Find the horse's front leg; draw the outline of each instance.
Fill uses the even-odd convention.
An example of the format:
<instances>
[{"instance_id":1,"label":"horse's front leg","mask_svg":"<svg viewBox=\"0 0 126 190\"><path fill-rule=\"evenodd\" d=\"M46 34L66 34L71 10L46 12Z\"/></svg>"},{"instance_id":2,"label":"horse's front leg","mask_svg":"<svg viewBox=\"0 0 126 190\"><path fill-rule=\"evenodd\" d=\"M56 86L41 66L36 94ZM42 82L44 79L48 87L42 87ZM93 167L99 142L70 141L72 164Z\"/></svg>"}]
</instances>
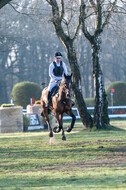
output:
<instances>
[{"instance_id":1,"label":"horse's front leg","mask_svg":"<svg viewBox=\"0 0 126 190\"><path fill-rule=\"evenodd\" d=\"M67 127L67 132L71 132L71 131L73 128L76 120L76 116L73 114L72 109L65 112L67 113L67 114L72 117L71 125Z\"/></svg>"},{"instance_id":2,"label":"horse's front leg","mask_svg":"<svg viewBox=\"0 0 126 190\"><path fill-rule=\"evenodd\" d=\"M48 126L49 133L49 137L53 137L53 133L52 128L49 121L48 112L48 108L43 108L42 111L43 114L46 122Z\"/></svg>"},{"instance_id":3,"label":"horse's front leg","mask_svg":"<svg viewBox=\"0 0 126 190\"><path fill-rule=\"evenodd\" d=\"M63 114L55 114L55 118L56 118L58 125L58 129L56 126L53 130L54 132L59 133L62 129L62 140L66 140L66 138L63 126Z\"/></svg>"},{"instance_id":4,"label":"horse's front leg","mask_svg":"<svg viewBox=\"0 0 126 190\"><path fill-rule=\"evenodd\" d=\"M55 118L57 122L58 126L59 127L56 127L52 130L56 133L59 133L61 131L62 127L62 121L60 115L60 114L54 112Z\"/></svg>"},{"instance_id":5,"label":"horse's front leg","mask_svg":"<svg viewBox=\"0 0 126 190\"><path fill-rule=\"evenodd\" d=\"M62 124L62 140L66 140L66 138L63 126L63 114L61 114L60 113L59 118Z\"/></svg>"}]
</instances>

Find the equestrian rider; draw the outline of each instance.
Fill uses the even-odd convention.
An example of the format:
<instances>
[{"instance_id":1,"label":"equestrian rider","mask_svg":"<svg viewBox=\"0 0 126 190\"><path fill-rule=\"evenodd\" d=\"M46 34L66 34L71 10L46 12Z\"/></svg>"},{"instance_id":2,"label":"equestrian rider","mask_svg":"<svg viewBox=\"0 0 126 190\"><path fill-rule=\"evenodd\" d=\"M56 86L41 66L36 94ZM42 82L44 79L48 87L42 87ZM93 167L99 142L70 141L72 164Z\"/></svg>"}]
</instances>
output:
<instances>
[{"instance_id":1,"label":"equestrian rider","mask_svg":"<svg viewBox=\"0 0 126 190\"><path fill-rule=\"evenodd\" d=\"M47 101L46 107L50 106L49 105L49 101L51 98L51 92L52 88L56 86L58 82L58 84L60 84L62 80L63 76L63 74L64 72L66 76L67 75L67 71L66 64L61 60L62 58L62 54L60 52L56 52L55 55L55 61L50 64L49 69L49 75L51 79L50 78L50 82L48 88L48 93L47 97L48 103Z\"/></svg>"}]
</instances>

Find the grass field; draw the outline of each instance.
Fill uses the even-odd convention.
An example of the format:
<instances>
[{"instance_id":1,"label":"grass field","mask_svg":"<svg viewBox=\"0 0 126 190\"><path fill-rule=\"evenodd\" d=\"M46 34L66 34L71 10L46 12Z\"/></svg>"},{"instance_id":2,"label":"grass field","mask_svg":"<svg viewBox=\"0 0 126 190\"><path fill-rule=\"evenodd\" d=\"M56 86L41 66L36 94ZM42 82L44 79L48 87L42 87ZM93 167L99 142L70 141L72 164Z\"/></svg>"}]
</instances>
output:
<instances>
[{"instance_id":1,"label":"grass field","mask_svg":"<svg viewBox=\"0 0 126 190\"><path fill-rule=\"evenodd\" d=\"M54 144L50 144L49 141L48 132L38 131L36 132L0 134L0 190L21 190L19 189L26 190L28 189L33 190L45 189L50 190L67 190L81 190L92 189L92 190L117 189L122 190L126 189L126 121L112 121L111 124L119 128L113 130L107 131L91 131L91 132L84 130L80 122L76 122L75 127L72 132L68 134L66 133L67 140L62 142L61 138L61 134L55 134L54 140ZM65 123L66 128L67 123Z\"/></svg>"}]
</instances>

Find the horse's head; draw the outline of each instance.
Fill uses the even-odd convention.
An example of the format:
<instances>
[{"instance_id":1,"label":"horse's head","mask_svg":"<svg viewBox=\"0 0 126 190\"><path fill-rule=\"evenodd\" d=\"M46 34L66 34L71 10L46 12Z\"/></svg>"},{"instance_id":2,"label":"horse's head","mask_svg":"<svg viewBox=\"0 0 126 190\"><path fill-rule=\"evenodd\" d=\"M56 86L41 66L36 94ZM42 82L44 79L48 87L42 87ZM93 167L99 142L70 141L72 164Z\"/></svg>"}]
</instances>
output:
<instances>
[{"instance_id":1,"label":"horse's head","mask_svg":"<svg viewBox=\"0 0 126 190\"><path fill-rule=\"evenodd\" d=\"M64 77L62 83L64 91L65 91L66 97L70 97L71 95L70 90L71 92L72 84L72 74L70 75L65 75L64 73Z\"/></svg>"}]
</instances>

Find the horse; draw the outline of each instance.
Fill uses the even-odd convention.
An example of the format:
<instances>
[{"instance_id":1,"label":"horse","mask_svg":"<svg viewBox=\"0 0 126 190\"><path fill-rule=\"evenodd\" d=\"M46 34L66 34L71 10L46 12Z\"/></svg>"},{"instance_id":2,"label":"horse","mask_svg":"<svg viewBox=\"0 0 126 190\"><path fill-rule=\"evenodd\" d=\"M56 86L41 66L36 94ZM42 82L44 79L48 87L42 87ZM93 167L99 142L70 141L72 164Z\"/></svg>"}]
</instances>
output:
<instances>
[{"instance_id":1,"label":"horse","mask_svg":"<svg viewBox=\"0 0 126 190\"><path fill-rule=\"evenodd\" d=\"M72 106L71 94L72 82L72 74L70 75L65 75L64 73L64 76L60 84L58 91L58 97L56 93L52 98L52 101L50 106L48 107L46 107L47 101L48 87L44 88L43 92L42 90L41 101L41 105L42 111L41 115L43 115L48 126L49 133L49 137L53 137L53 132L58 133L61 131L62 131L62 140L66 140L66 138L63 126L63 114L65 113L70 116L72 117L71 125L67 127L67 132L71 132L74 126L76 118L74 114L73 115ZM48 114L49 114L49 110L51 110L53 112L58 125L58 127L54 127L54 129L52 129L50 124Z\"/></svg>"}]
</instances>

